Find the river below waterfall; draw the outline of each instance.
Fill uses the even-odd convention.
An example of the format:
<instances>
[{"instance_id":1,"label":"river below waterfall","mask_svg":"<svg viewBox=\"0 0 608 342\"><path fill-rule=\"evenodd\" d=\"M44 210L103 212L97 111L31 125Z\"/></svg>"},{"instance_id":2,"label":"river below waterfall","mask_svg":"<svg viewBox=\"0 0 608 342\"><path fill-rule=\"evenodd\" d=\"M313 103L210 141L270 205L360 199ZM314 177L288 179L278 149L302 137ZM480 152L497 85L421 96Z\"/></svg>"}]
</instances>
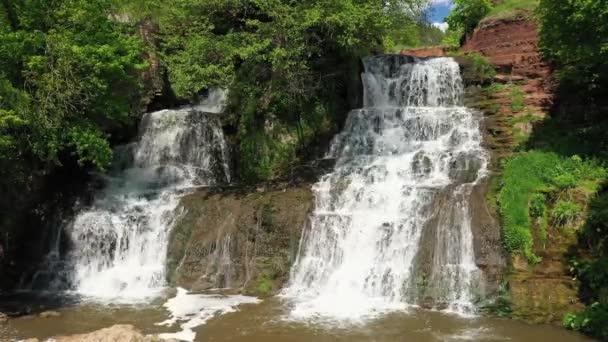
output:
<instances>
[{"instance_id":1,"label":"river below waterfall","mask_svg":"<svg viewBox=\"0 0 608 342\"><path fill-rule=\"evenodd\" d=\"M276 298L272 298L257 304L243 304L234 311L209 319L206 323L192 329L196 334L194 341L263 341L267 342L282 341L376 341L380 342L409 341L503 341L566 342L589 341L589 339L558 327L545 325L533 325L512 320L486 317L467 318L457 315L413 308L407 312L393 313L359 324L333 322L295 321L287 319L292 306ZM35 316L28 316L11 320L6 325L0 325L0 341L14 341L34 337L43 340L53 336L85 333L104 328L117 324L131 324L146 334L173 333L181 330L178 326L168 327L155 325L169 318L169 313L163 306L164 300L160 298L152 303L144 305L107 305L83 302L70 304L57 310L61 315L57 317L42 318ZM23 301L23 296L12 299ZM4 303L10 302L6 297ZM43 302L37 299L38 304Z\"/></svg>"}]
</instances>

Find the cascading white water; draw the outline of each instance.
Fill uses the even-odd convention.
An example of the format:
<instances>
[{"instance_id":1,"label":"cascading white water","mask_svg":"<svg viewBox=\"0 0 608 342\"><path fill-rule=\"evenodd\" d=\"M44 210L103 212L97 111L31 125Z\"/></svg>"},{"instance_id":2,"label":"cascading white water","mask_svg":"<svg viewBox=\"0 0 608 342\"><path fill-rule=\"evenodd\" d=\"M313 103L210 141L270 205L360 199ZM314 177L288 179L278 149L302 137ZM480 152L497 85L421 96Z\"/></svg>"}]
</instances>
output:
<instances>
[{"instance_id":1,"label":"cascading white water","mask_svg":"<svg viewBox=\"0 0 608 342\"><path fill-rule=\"evenodd\" d=\"M405 56L377 56L364 60L365 70L362 76L364 87L364 108L350 113L343 131L333 141L329 156L337 159L335 170L321 179L314 187L316 206L311 218L311 227L303 235L298 259L292 270L290 282L282 294L293 301L292 318L322 317L336 319L358 319L382 312L403 309L409 304L419 304L432 294L434 307L469 313L474 310L473 299L480 273L475 264L468 197L475 183L485 175L487 161L486 154L481 146L480 119L477 114L460 105L463 88L458 64L450 57L420 60Z\"/></svg>"},{"instance_id":2,"label":"cascading white water","mask_svg":"<svg viewBox=\"0 0 608 342\"><path fill-rule=\"evenodd\" d=\"M117 301L133 301L155 295L165 284L165 265L167 241L180 197L193 186L204 185L229 181L228 153L217 113L222 111L223 94L214 91L201 105L173 110L165 110L147 114L143 117L138 141L117 149L116 170L105 177L107 184L103 191L96 195L92 205L77 213L70 226L66 229L71 246L67 259L70 271L69 286L82 295Z\"/></svg>"}]
</instances>

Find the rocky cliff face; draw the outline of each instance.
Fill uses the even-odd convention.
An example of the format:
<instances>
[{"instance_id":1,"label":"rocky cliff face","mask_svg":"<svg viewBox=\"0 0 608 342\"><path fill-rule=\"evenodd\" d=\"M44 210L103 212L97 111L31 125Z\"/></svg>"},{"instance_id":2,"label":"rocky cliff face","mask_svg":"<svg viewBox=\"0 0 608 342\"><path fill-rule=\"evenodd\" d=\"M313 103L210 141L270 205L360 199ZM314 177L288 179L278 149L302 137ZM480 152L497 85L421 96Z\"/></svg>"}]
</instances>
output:
<instances>
[{"instance_id":1,"label":"rocky cliff face","mask_svg":"<svg viewBox=\"0 0 608 342\"><path fill-rule=\"evenodd\" d=\"M499 178L503 160L513 154L516 148L521 145L534 128L534 123L543 120L552 108L557 83L553 76L552 66L547 61L543 60L538 48L539 37L537 27L533 20L522 16L507 20L484 20L463 47L464 52L476 52L486 57L497 70L497 75L493 81L496 86L489 88L470 87L468 94L468 105L482 110L486 117L485 123L486 128L485 143L493 155L492 169L494 176L494 184ZM574 235L565 236L559 229L549 229L548 243L544 246L535 246L535 253L542 257L542 262L534 266L528 264L525 259L514 254L510 259L510 270L505 276L505 296L509 302L513 317L539 323L560 322L565 312L574 311L580 306L577 295L578 284L569 274L566 255L570 247L577 243ZM516 106L514 96L515 91L521 91L521 103Z\"/></svg>"},{"instance_id":2,"label":"rocky cliff face","mask_svg":"<svg viewBox=\"0 0 608 342\"><path fill-rule=\"evenodd\" d=\"M537 25L533 20L525 17L519 17L507 20L489 20L483 21L473 35L462 48L465 52L474 51L488 58L491 63L496 67L498 74L497 81L520 83L526 95L526 104L546 111L551 107L556 84L552 76L552 66L540 55L538 47L539 37Z\"/></svg>"},{"instance_id":3,"label":"rocky cliff face","mask_svg":"<svg viewBox=\"0 0 608 342\"><path fill-rule=\"evenodd\" d=\"M290 267L295 260L302 231L308 223L308 217L313 205L311 184L305 183L295 186L280 184L248 189L205 189L184 198L179 209L182 215L172 232L168 250L168 266L170 282L175 285L197 291L215 288L228 288L242 293L264 296L274 293L288 280Z\"/></svg>"},{"instance_id":4,"label":"rocky cliff face","mask_svg":"<svg viewBox=\"0 0 608 342\"><path fill-rule=\"evenodd\" d=\"M403 49L400 53L403 55L408 55L421 58L430 57L442 57L447 55L446 47L440 46L430 46L432 47L427 47L407 49Z\"/></svg>"}]
</instances>

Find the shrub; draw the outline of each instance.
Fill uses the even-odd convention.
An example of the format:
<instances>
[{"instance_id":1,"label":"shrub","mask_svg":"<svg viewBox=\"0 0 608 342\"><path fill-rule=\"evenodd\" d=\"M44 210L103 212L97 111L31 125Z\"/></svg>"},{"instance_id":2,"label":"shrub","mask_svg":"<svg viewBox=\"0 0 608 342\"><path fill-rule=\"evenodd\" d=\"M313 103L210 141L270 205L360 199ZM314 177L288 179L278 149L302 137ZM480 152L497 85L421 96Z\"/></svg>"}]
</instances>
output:
<instances>
[{"instance_id":1,"label":"shrub","mask_svg":"<svg viewBox=\"0 0 608 342\"><path fill-rule=\"evenodd\" d=\"M559 200L553 209L552 213L552 217L555 223L560 225L564 225L572 221L577 218L581 210L578 205L570 201Z\"/></svg>"},{"instance_id":2,"label":"shrub","mask_svg":"<svg viewBox=\"0 0 608 342\"><path fill-rule=\"evenodd\" d=\"M511 91L511 108L513 112L520 112L524 110L525 106L525 101L524 92L518 87L514 87Z\"/></svg>"},{"instance_id":3,"label":"shrub","mask_svg":"<svg viewBox=\"0 0 608 342\"><path fill-rule=\"evenodd\" d=\"M598 184L605 178L606 170L602 165L593 160L583 160L578 157L566 158L553 153L533 151L517 154L505 163L502 185L497 197L502 221L505 233L505 245L510 252L522 252L528 259L530 263L534 263L537 259L533 252L532 218L537 217L540 231L539 237L542 241L547 227L547 218L546 208L542 209L545 201L541 197L543 193L555 186L554 180L560 175L569 174L574 177L576 186L588 183ZM555 221L566 220L579 216L580 208L570 201L565 204L558 203L550 215Z\"/></svg>"},{"instance_id":4,"label":"shrub","mask_svg":"<svg viewBox=\"0 0 608 342\"><path fill-rule=\"evenodd\" d=\"M479 78L483 80L492 78L496 75L496 71L492 65L486 57L476 53L469 54L472 58L473 63L473 67L475 74L479 76Z\"/></svg>"},{"instance_id":5,"label":"shrub","mask_svg":"<svg viewBox=\"0 0 608 342\"><path fill-rule=\"evenodd\" d=\"M445 20L449 24L450 28L463 28L465 34L468 36L473 33L479 22L489 13L492 8L492 6L489 0L454 0L454 7L452 11Z\"/></svg>"},{"instance_id":6,"label":"shrub","mask_svg":"<svg viewBox=\"0 0 608 342\"><path fill-rule=\"evenodd\" d=\"M576 177L572 174L567 172L559 175L553 178L553 183L561 190L565 190L570 189L576 187L577 183L577 181Z\"/></svg>"},{"instance_id":7,"label":"shrub","mask_svg":"<svg viewBox=\"0 0 608 342\"><path fill-rule=\"evenodd\" d=\"M494 94L502 92L505 90L505 86L503 84L499 83L493 83L486 87L486 91L490 94Z\"/></svg>"},{"instance_id":8,"label":"shrub","mask_svg":"<svg viewBox=\"0 0 608 342\"><path fill-rule=\"evenodd\" d=\"M570 313L565 316L563 322L566 328L586 333L596 337L602 340L608 340L608 305L596 302L581 312L576 314Z\"/></svg>"},{"instance_id":9,"label":"shrub","mask_svg":"<svg viewBox=\"0 0 608 342\"><path fill-rule=\"evenodd\" d=\"M545 195L540 193L539 193L532 195L532 196L530 200L529 210L531 218L532 217L536 217L536 218L544 216L546 211L546 204L545 206L546 199Z\"/></svg>"},{"instance_id":10,"label":"shrub","mask_svg":"<svg viewBox=\"0 0 608 342\"><path fill-rule=\"evenodd\" d=\"M517 250L522 251L525 256L531 259L533 254L532 249L532 245L533 241L531 232L529 228L524 226L517 226L513 228L505 231L505 245L506 249L512 252Z\"/></svg>"},{"instance_id":11,"label":"shrub","mask_svg":"<svg viewBox=\"0 0 608 342\"><path fill-rule=\"evenodd\" d=\"M457 49L460 47L461 43L461 38L462 38L464 34L464 30L460 27L450 27L445 33L445 34L442 40L442 44L447 46L450 48Z\"/></svg>"}]
</instances>

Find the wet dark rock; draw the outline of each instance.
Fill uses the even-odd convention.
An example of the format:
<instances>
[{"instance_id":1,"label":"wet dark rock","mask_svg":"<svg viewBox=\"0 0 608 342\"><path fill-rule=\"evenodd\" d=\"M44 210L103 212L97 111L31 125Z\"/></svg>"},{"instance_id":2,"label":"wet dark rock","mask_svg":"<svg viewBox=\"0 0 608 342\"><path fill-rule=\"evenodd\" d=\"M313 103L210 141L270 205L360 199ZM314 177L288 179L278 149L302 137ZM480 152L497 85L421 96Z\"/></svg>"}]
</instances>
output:
<instances>
[{"instance_id":1,"label":"wet dark rock","mask_svg":"<svg viewBox=\"0 0 608 342\"><path fill-rule=\"evenodd\" d=\"M302 231L308 225L308 219L313 203L311 183L296 185L268 183L261 186L234 188L214 188L204 189L183 199L180 206L182 214L171 235L168 250L168 277L171 284L196 291L202 291L214 288L231 288L238 292L263 296L269 295L277 291L288 279L289 271L295 259Z\"/></svg>"}]
</instances>

